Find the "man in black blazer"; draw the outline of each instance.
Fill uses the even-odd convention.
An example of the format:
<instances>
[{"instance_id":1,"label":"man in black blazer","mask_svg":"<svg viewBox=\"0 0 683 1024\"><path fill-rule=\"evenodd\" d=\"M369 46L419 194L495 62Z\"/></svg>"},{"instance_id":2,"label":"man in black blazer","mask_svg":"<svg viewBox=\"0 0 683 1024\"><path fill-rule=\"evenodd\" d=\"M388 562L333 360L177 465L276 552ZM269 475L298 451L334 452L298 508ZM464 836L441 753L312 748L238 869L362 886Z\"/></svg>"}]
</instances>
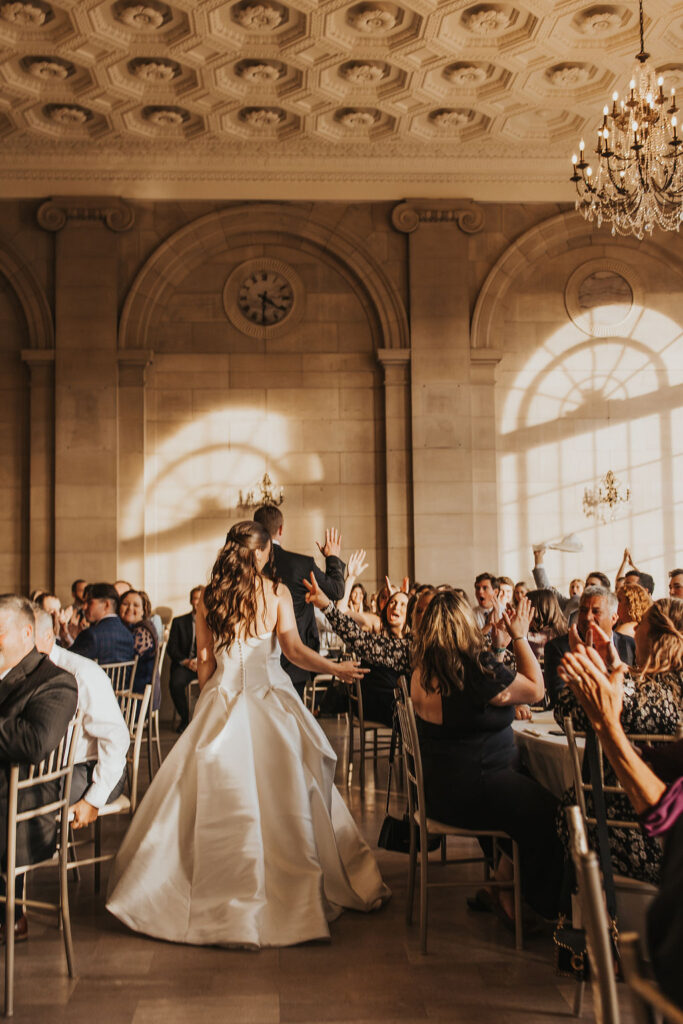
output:
<instances>
[{"instance_id":1,"label":"man in black blazer","mask_svg":"<svg viewBox=\"0 0 683 1024\"><path fill-rule=\"evenodd\" d=\"M589 626L594 623L602 629L607 635L611 635L618 654L623 663L630 666L634 664L635 656L635 642L633 638L612 631L617 621L617 596L611 591L601 586L590 586L585 588L580 598L577 620L577 629L582 639L586 639L586 632ZM551 706L555 706L558 694L565 684L556 672L563 657L570 649L568 635L563 635L547 643L544 650L544 674L547 692Z\"/></svg>"},{"instance_id":2,"label":"man in black blazer","mask_svg":"<svg viewBox=\"0 0 683 1024\"><path fill-rule=\"evenodd\" d=\"M174 618L171 625L167 648L167 653L171 663L169 679L169 688L172 699L180 718L179 733L185 729L189 720L189 712L186 686L197 677L196 616L196 610L201 597L202 588L198 586L190 591L191 612Z\"/></svg>"},{"instance_id":3,"label":"man in black blazer","mask_svg":"<svg viewBox=\"0 0 683 1024\"><path fill-rule=\"evenodd\" d=\"M26 778L29 766L39 762L58 746L77 708L78 690L75 677L55 665L47 656L37 651L34 644L34 614L29 600L13 595L1 595L0 600L0 858L4 867L6 852L9 766L14 763L21 765L20 778ZM53 813L19 824L17 843L17 866L50 858L55 848L57 822ZM26 810L59 798L60 783L57 779L20 794L19 810ZM19 941L27 937L27 926L17 903L15 935ZM23 892L22 880L19 894Z\"/></svg>"},{"instance_id":4,"label":"man in black blazer","mask_svg":"<svg viewBox=\"0 0 683 1024\"><path fill-rule=\"evenodd\" d=\"M118 616L119 597L114 587L107 583L96 583L88 586L85 608L85 614L90 626L78 635L71 648L72 652L97 661L100 665L132 661L135 656L133 634L124 624Z\"/></svg>"},{"instance_id":5,"label":"man in black blazer","mask_svg":"<svg viewBox=\"0 0 683 1024\"><path fill-rule=\"evenodd\" d=\"M275 566L278 576L291 592L299 635L306 646L317 652L320 646L313 605L306 602L306 589L302 580L309 580L312 572L320 588L332 601L342 599L344 592L344 575L345 565L340 557L341 539L336 530L326 530L325 544L317 546L325 558L326 566L324 574L317 566L313 557L287 551L281 545L284 521L280 509L271 505L265 505L256 510L254 517L270 534L273 545ZM304 689L311 673L292 664L282 655L281 660L282 667L286 671L299 695L303 697Z\"/></svg>"}]
</instances>

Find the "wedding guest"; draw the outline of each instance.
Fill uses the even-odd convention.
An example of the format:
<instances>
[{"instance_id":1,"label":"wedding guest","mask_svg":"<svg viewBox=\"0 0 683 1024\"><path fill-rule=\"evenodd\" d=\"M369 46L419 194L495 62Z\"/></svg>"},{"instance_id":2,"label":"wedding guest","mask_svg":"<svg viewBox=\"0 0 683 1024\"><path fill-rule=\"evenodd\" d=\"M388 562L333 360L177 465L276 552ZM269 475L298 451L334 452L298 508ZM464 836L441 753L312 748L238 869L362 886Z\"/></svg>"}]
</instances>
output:
<instances>
[{"instance_id":1,"label":"wedding guest","mask_svg":"<svg viewBox=\"0 0 683 1024\"><path fill-rule=\"evenodd\" d=\"M605 587L587 586L581 595L576 624L581 641L586 641L588 627L595 624L610 636L617 622L617 596ZM558 669L563 656L569 649L569 635L565 634L548 642L544 649L544 673L547 695L552 707L557 700L558 695L564 686L564 682L558 674ZM614 633L613 639L620 658L627 665L633 665L635 654L635 644L633 638L622 634Z\"/></svg>"},{"instance_id":2,"label":"wedding guest","mask_svg":"<svg viewBox=\"0 0 683 1024\"><path fill-rule=\"evenodd\" d=\"M299 635L305 646L317 653L320 647L319 638L313 610L306 602L306 592L303 582L313 572L322 590L332 600L339 600L344 594L344 564L341 558L341 537L336 529L326 530L325 544L317 546L325 559L325 573L320 570L311 556L294 553L282 547L284 520L281 510L273 505L263 505L254 513L254 520L259 523L269 532L273 545L275 571L280 580L287 586L291 593ZM310 678L310 673L289 661L283 653L281 663L302 700L305 687Z\"/></svg>"},{"instance_id":3,"label":"wedding guest","mask_svg":"<svg viewBox=\"0 0 683 1024\"><path fill-rule=\"evenodd\" d=\"M683 973L681 969L681 950L683 946L683 741L670 746L668 759L674 781L668 786L642 759L625 733L622 722L624 691L624 668L621 664L609 671L599 654L593 649L578 645L573 652L564 657L561 670L569 688L583 709L598 737L602 748L640 821L644 833L651 838L665 837L660 890L647 911L647 941L654 974L663 992L683 1009Z\"/></svg>"},{"instance_id":4,"label":"wedding guest","mask_svg":"<svg viewBox=\"0 0 683 1024\"><path fill-rule=\"evenodd\" d=\"M545 589L538 589L531 592L527 595L534 613L528 635L529 644L542 669L544 665L544 658L545 646L549 641L567 633L568 627L567 621L561 610L556 594L553 590Z\"/></svg>"},{"instance_id":5,"label":"wedding guest","mask_svg":"<svg viewBox=\"0 0 683 1024\"><path fill-rule=\"evenodd\" d=\"M667 598L656 601L646 612L635 630L635 666L633 670L624 669L624 693L620 721L626 733L660 735L676 735L683 710L683 600ZM610 849L615 870L620 874L654 884L658 883L661 870L662 853L660 844L633 828L609 827ZM571 716L576 730L585 730L587 717L571 689L565 685L559 693L555 710L556 720L562 725L565 717ZM613 633L611 645L609 633L592 625L589 637L573 636L573 646L578 647L581 640L590 639L603 660L614 667L621 664L614 641L619 635ZM606 792L607 818L626 822L636 820L635 812L624 795ZM572 787L563 798L564 807L577 801ZM561 815L557 820L560 833L566 841L566 821ZM605 787L614 786L614 775L605 767ZM558 667L561 678L565 674L562 662ZM586 801L591 804L589 793Z\"/></svg>"},{"instance_id":6,"label":"wedding guest","mask_svg":"<svg viewBox=\"0 0 683 1024\"><path fill-rule=\"evenodd\" d=\"M202 588L196 585L189 593L191 609L188 613L174 618L171 624L167 650L170 661L169 688L172 700L180 718L179 732L184 731L189 721L189 710L187 696L187 685L197 678L196 615L196 611L201 598Z\"/></svg>"},{"instance_id":7,"label":"wedding guest","mask_svg":"<svg viewBox=\"0 0 683 1024\"><path fill-rule=\"evenodd\" d=\"M356 582L351 589L349 597L349 609L358 612L365 612L369 610L367 592L363 584Z\"/></svg>"},{"instance_id":8,"label":"wedding guest","mask_svg":"<svg viewBox=\"0 0 683 1024\"><path fill-rule=\"evenodd\" d=\"M511 609L513 605L514 584L511 578L506 576L497 576L497 597L499 604L502 608L507 608Z\"/></svg>"},{"instance_id":9,"label":"wedding guest","mask_svg":"<svg viewBox=\"0 0 683 1024\"><path fill-rule=\"evenodd\" d=\"M520 599L528 594L528 588L526 582L522 581L518 581L515 585L513 593L513 604L515 608L519 605Z\"/></svg>"},{"instance_id":10,"label":"wedding guest","mask_svg":"<svg viewBox=\"0 0 683 1024\"><path fill-rule=\"evenodd\" d=\"M141 590L129 590L121 596L119 607L120 619L133 635L134 653L138 660L133 685L134 692L143 693L147 685L151 683L153 688L151 707L154 711L160 707L160 674L156 663L159 644L157 632L151 620L151 602L146 592Z\"/></svg>"},{"instance_id":11,"label":"wedding guest","mask_svg":"<svg viewBox=\"0 0 683 1024\"><path fill-rule=\"evenodd\" d=\"M361 683L364 719L382 723L390 728L393 724L394 706L394 692L398 684L399 673L390 667L361 661L361 666L370 670ZM408 595L399 589L390 597L381 614L382 626L382 634L398 637L405 637L407 629L407 612L409 601Z\"/></svg>"},{"instance_id":12,"label":"wedding guest","mask_svg":"<svg viewBox=\"0 0 683 1024\"><path fill-rule=\"evenodd\" d=\"M114 582L113 586L117 593L120 599L124 594L134 589L132 583L122 580L118 580Z\"/></svg>"},{"instance_id":13,"label":"wedding guest","mask_svg":"<svg viewBox=\"0 0 683 1024\"><path fill-rule=\"evenodd\" d=\"M326 600L312 580L308 598L324 612L334 629L357 656L411 677L411 693L418 719L428 814L436 819L466 828L502 829L519 842L523 893L528 902L546 918L556 915L563 870L563 850L553 830L558 801L531 779L515 771L516 753L512 728L515 704L534 703L543 697L543 677L526 639L531 609L525 598L518 613L504 616L517 651L519 672L511 671L484 648L484 641L468 602L451 588L424 595L424 607L415 618L411 638L369 635ZM481 909L494 909L508 925L515 921L512 894L500 889L500 896L478 894ZM504 860L497 866L497 879L503 881L511 878L511 865Z\"/></svg>"},{"instance_id":14,"label":"wedding guest","mask_svg":"<svg viewBox=\"0 0 683 1024\"><path fill-rule=\"evenodd\" d=\"M349 556L344 593L337 604L340 609L351 616L362 628L375 632L381 632L382 625L380 615L366 607L367 601L367 596L362 584L357 582L358 578L367 568L366 553L365 549L360 549ZM359 594L360 587L360 601L357 595L352 602L352 597Z\"/></svg>"},{"instance_id":15,"label":"wedding guest","mask_svg":"<svg viewBox=\"0 0 683 1024\"><path fill-rule=\"evenodd\" d=\"M569 582L569 593L570 599L575 597L579 599L585 588L584 581L579 578L575 578Z\"/></svg>"},{"instance_id":16,"label":"wedding guest","mask_svg":"<svg viewBox=\"0 0 683 1024\"><path fill-rule=\"evenodd\" d=\"M66 646L70 646L83 629L88 628L88 624L85 614L85 606L87 583L84 579L76 579L71 586L72 603L65 610L65 619L67 623L67 628L62 638Z\"/></svg>"},{"instance_id":17,"label":"wedding guest","mask_svg":"<svg viewBox=\"0 0 683 1024\"><path fill-rule=\"evenodd\" d=\"M483 572L477 576L474 582L475 597L478 605L474 610L475 621L481 630L489 629L493 621L491 617L496 611L496 592L498 588L498 582L496 577L490 573Z\"/></svg>"},{"instance_id":18,"label":"wedding guest","mask_svg":"<svg viewBox=\"0 0 683 1024\"><path fill-rule=\"evenodd\" d=\"M77 683L72 675L54 664L36 649L34 640L35 622L33 609L29 601L16 595L0 595L0 863L4 864L6 855L9 769L11 764L20 764L20 779L27 779L29 767L41 761L57 747L76 711L78 696ZM57 819L53 813L19 824L17 834L17 865L30 864L52 857L56 843ZM19 797L19 811L58 799L61 780L43 783ZM16 891L18 898L15 911L15 941L26 940L29 928L21 909L23 877Z\"/></svg>"},{"instance_id":19,"label":"wedding guest","mask_svg":"<svg viewBox=\"0 0 683 1024\"><path fill-rule=\"evenodd\" d=\"M669 593L671 597L678 598L683 598L683 569L674 569L669 574Z\"/></svg>"},{"instance_id":20,"label":"wedding guest","mask_svg":"<svg viewBox=\"0 0 683 1024\"><path fill-rule=\"evenodd\" d=\"M88 586L85 610L85 616L90 627L79 633L71 648L75 653L97 661L100 665L132 661L135 656L133 638L131 633L120 620L118 613L119 597L110 583L95 583Z\"/></svg>"},{"instance_id":21,"label":"wedding guest","mask_svg":"<svg viewBox=\"0 0 683 1024\"><path fill-rule=\"evenodd\" d=\"M81 730L76 749L70 800L73 807L73 829L85 827L95 821L101 808L114 800L122 793L126 783L126 760L130 742L130 735L107 675L94 661L57 646L52 617L43 609L35 608L35 641L37 650L48 656L53 663L74 677L78 685L78 706L82 715Z\"/></svg>"},{"instance_id":22,"label":"wedding guest","mask_svg":"<svg viewBox=\"0 0 683 1024\"><path fill-rule=\"evenodd\" d=\"M649 595L654 594L654 578L648 573L638 570L633 570L625 574L625 582L639 585L646 590Z\"/></svg>"},{"instance_id":23,"label":"wedding guest","mask_svg":"<svg viewBox=\"0 0 683 1024\"><path fill-rule=\"evenodd\" d=\"M614 632L634 637L635 629L652 602L650 595L645 588L636 583L627 582L617 591L618 605L618 623Z\"/></svg>"},{"instance_id":24,"label":"wedding guest","mask_svg":"<svg viewBox=\"0 0 683 1024\"><path fill-rule=\"evenodd\" d=\"M553 589L556 593L561 609L571 624L573 615L577 611L584 586L579 579L571 581L569 596L562 595L550 582L544 563L544 557L547 550L546 546L533 547L534 565L532 571L537 589ZM586 576L585 587L600 586L610 591L611 584L609 578L603 573L599 571L593 571Z\"/></svg>"}]
</instances>

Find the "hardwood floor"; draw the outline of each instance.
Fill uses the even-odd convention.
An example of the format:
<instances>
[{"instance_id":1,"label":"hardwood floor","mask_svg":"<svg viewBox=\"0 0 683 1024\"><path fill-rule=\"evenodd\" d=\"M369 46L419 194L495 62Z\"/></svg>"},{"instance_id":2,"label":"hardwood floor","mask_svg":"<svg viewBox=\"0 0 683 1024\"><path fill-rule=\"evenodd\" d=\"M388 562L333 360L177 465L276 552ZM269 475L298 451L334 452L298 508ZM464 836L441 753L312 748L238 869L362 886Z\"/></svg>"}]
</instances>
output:
<instances>
[{"instance_id":1,"label":"hardwood floor","mask_svg":"<svg viewBox=\"0 0 683 1024\"><path fill-rule=\"evenodd\" d=\"M71 887L71 904L78 978L68 979L61 938L53 922L31 915L29 941L17 947L15 1020L32 1024L269 1024L336 1024L372 1022L420 1024L545 1024L570 1018L574 983L554 975L551 932L528 939L523 953L514 951L514 938L491 915L471 913L465 906L465 890L445 889L431 899L428 957L419 954L417 928L404 924L407 857L377 850L378 861L394 896L382 910L370 915L347 912L331 926L332 942L252 952L174 945L134 935L104 910L107 869L104 865L102 894L94 896L91 867ZM381 772L375 789L371 772L363 803L356 786L342 791L373 849L384 813L386 774ZM106 847L114 851L126 827L124 820L106 822ZM343 746L343 727L336 719L322 723L340 754ZM624 1024L632 1020L626 994L620 985ZM32 883L32 895L47 892L51 885L46 879ZM590 993L586 995L583 1020L592 1019ZM163 738L166 751L176 737L167 729ZM476 867L470 869L476 887Z\"/></svg>"}]
</instances>

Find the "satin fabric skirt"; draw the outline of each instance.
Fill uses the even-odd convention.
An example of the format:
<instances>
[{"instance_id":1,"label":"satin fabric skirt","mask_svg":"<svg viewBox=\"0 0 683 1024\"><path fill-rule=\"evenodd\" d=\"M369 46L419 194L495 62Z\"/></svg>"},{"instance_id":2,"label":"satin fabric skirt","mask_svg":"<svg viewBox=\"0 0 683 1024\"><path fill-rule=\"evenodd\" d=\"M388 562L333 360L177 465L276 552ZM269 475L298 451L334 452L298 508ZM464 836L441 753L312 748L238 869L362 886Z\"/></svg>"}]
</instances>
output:
<instances>
[{"instance_id":1,"label":"satin fabric skirt","mask_svg":"<svg viewBox=\"0 0 683 1024\"><path fill-rule=\"evenodd\" d=\"M319 725L302 704L286 676L283 681L233 690L209 682L200 698L193 719L168 756L139 807L114 863L107 908L132 929L159 938L182 943L255 947L281 946L330 937L328 923L346 908L364 912L378 908L391 893L383 883L374 858L333 783L336 757Z\"/></svg>"}]
</instances>

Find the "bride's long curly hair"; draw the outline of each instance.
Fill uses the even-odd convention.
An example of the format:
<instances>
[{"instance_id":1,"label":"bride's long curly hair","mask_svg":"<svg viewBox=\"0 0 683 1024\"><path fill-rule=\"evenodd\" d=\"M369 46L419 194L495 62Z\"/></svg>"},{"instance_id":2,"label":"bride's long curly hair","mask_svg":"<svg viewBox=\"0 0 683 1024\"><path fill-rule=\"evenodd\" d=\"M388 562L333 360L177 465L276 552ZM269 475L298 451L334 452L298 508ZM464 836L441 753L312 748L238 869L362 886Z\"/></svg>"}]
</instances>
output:
<instances>
[{"instance_id":1,"label":"bride's long curly hair","mask_svg":"<svg viewBox=\"0 0 683 1024\"><path fill-rule=\"evenodd\" d=\"M258 599L264 597L263 576L271 579L276 593L278 583L270 535L259 523L252 521L243 521L234 525L227 534L225 545L219 552L211 573L211 579L204 592L207 624L217 639L217 648L230 648L239 633L247 637L258 635ZM257 567L256 552L265 550L270 545L269 560L260 573Z\"/></svg>"}]
</instances>

